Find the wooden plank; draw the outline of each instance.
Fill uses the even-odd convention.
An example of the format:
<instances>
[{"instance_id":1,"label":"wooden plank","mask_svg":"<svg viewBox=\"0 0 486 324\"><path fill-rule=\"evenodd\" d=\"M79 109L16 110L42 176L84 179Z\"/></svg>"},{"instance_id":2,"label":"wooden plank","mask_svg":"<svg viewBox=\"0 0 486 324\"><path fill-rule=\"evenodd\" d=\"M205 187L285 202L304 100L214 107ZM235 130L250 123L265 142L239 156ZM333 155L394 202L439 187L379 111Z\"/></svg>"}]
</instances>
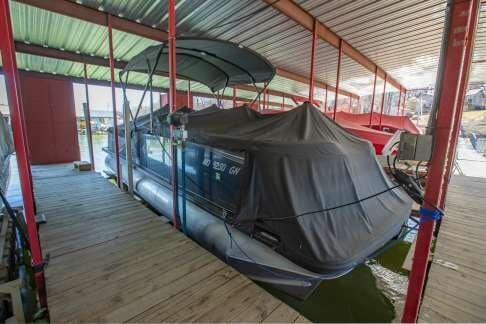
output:
<instances>
[{"instance_id":1,"label":"wooden plank","mask_svg":"<svg viewBox=\"0 0 486 324\"><path fill-rule=\"evenodd\" d=\"M419 317L420 322L486 322L486 243L486 221L484 214L486 207L486 179L462 177L453 177L447 197L445 215L442 222L437 240Z\"/></svg>"},{"instance_id":2,"label":"wooden plank","mask_svg":"<svg viewBox=\"0 0 486 324\"><path fill-rule=\"evenodd\" d=\"M50 315L53 322L149 321L153 322L167 320L214 320L227 322L237 319L241 321L258 321L266 319L271 314L276 321L293 322L297 319L306 320L295 311L243 276L173 228L162 218L93 172L74 172L71 165L34 167L33 171L36 196L39 210L47 216L49 222L40 226L40 235L44 250L50 254L50 261L46 268L46 277Z\"/></svg>"}]
</instances>

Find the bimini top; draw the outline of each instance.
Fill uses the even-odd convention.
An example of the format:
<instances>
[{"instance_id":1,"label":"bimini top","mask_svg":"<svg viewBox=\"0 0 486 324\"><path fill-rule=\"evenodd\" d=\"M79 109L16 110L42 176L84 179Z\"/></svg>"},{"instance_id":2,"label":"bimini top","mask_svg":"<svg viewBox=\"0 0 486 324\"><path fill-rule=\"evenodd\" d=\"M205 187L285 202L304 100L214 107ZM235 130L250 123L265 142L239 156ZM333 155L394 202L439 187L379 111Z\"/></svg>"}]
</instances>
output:
<instances>
[{"instance_id":1,"label":"bimini top","mask_svg":"<svg viewBox=\"0 0 486 324\"><path fill-rule=\"evenodd\" d=\"M202 38L177 38L176 43L176 71L178 76L199 82L207 86L214 92L229 86L267 82L273 79L276 70L264 57L249 49L227 41ZM129 71L148 73L157 62L155 73L169 71L168 58L168 42L158 45L150 46L130 60L121 74L125 74Z\"/></svg>"}]
</instances>

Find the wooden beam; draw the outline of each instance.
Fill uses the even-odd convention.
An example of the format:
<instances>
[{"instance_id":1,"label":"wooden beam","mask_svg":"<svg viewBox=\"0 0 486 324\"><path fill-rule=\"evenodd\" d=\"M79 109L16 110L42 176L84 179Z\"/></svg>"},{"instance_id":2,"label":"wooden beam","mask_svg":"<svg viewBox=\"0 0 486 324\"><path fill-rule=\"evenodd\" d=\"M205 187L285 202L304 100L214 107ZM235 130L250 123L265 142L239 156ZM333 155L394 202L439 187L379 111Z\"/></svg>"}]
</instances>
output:
<instances>
[{"instance_id":1,"label":"wooden beam","mask_svg":"<svg viewBox=\"0 0 486 324\"><path fill-rule=\"evenodd\" d=\"M99 25L107 26L107 14L103 12L66 0L13 0L15 1L46 10ZM112 28L160 42L168 40L168 35L166 31L154 28L125 19L114 16L112 16ZM308 78L287 70L281 69L277 67L277 75L296 81L309 84ZM360 97L353 93L342 90L339 93L347 96L352 95L355 99ZM315 80L315 86L325 89L326 83L321 81ZM328 89L334 91L332 86L328 85ZM92 64L87 62L85 63Z\"/></svg>"},{"instance_id":2,"label":"wooden beam","mask_svg":"<svg viewBox=\"0 0 486 324\"><path fill-rule=\"evenodd\" d=\"M277 1L273 0L262 0L264 1L303 27L312 32L313 30L315 17L308 12L292 0L281 0ZM386 72L370 59L348 43L343 40L342 48L343 53L370 71L374 73L377 67L377 75L382 78L384 78ZM318 37L338 49L342 38L321 22L317 22L317 33ZM405 89L406 88L394 79L388 76L387 79L389 84L390 84L397 88Z\"/></svg>"}]
</instances>

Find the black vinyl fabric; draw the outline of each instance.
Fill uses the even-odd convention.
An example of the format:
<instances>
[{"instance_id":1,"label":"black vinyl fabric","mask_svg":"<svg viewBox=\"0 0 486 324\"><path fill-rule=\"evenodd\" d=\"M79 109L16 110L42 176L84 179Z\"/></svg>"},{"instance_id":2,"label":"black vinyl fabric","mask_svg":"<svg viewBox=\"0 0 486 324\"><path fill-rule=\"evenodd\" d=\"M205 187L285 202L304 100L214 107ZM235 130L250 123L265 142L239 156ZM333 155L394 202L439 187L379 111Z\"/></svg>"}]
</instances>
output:
<instances>
[{"instance_id":1,"label":"black vinyl fabric","mask_svg":"<svg viewBox=\"0 0 486 324\"><path fill-rule=\"evenodd\" d=\"M275 68L263 57L251 50L226 41L202 38L177 38L176 43L176 72L178 76L199 82L206 85L214 92L233 85L269 82L275 75ZM169 72L167 42L160 45L150 46L130 60L123 72L134 71L148 73L155 64L158 53L162 46L162 51L155 72Z\"/></svg>"},{"instance_id":2,"label":"black vinyl fabric","mask_svg":"<svg viewBox=\"0 0 486 324\"><path fill-rule=\"evenodd\" d=\"M324 115L310 104L306 103L288 112L274 115L262 115L246 107L224 110L213 107L190 114L188 129L190 141L226 150L248 153L249 175L242 189L241 206L234 224L250 234L258 228L270 233L279 239L277 251L300 265L317 272L341 271L356 266L398 234L410 214L412 201L400 188L388 191L376 197L330 211L313 213L299 217L292 217L301 214L330 208L361 200L393 186L377 162L372 144L352 135ZM283 217L290 217L285 220L276 220Z\"/></svg>"}]
</instances>

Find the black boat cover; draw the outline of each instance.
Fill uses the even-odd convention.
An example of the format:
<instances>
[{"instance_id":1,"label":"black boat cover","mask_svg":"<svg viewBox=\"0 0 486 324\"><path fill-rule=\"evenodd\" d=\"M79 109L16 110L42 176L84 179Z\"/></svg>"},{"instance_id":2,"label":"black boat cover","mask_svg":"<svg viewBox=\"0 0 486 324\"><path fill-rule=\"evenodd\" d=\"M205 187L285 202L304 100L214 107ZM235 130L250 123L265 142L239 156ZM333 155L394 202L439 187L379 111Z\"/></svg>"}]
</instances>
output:
<instances>
[{"instance_id":1,"label":"black boat cover","mask_svg":"<svg viewBox=\"0 0 486 324\"><path fill-rule=\"evenodd\" d=\"M202 38L187 38L181 37L176 40L176 71L178 76L199 82L207 86L214 92L229 86L241 84L250 84L268 82L273 79L276 72L274 67L262 56L249 49L227 41ZM150 46L131 59L122 72L122 74L132 71L147 73L153 68L160 50L162 49L155 71L169 73L167 42L158 45Z\"/></svg>"},{"instance_id":2,"label":"black boat cover","mask_svg":"<svg viewBox=\"0 0 486 324\"><path fill-rule=\"evenodd\" d=\"M299 107L285 113L274 115L262 115L246 107L227 110L211 108L189 114L188 132L190 141L226 150L248 153L249 177L242 188L241 207L234 224L249 233L256 227L263 229L280 239L276 250L298 264L317 272L333 272L355 267L397 235L409 216L412 202L400 188L385 191L394 186L384 173L376 159L371 143L352 135L324 115L309 103L305 103ZM339 208L323 211L340 205L345 205ZM384 191L375 197L362 200Z\"/></svg>"}]
</instances>

